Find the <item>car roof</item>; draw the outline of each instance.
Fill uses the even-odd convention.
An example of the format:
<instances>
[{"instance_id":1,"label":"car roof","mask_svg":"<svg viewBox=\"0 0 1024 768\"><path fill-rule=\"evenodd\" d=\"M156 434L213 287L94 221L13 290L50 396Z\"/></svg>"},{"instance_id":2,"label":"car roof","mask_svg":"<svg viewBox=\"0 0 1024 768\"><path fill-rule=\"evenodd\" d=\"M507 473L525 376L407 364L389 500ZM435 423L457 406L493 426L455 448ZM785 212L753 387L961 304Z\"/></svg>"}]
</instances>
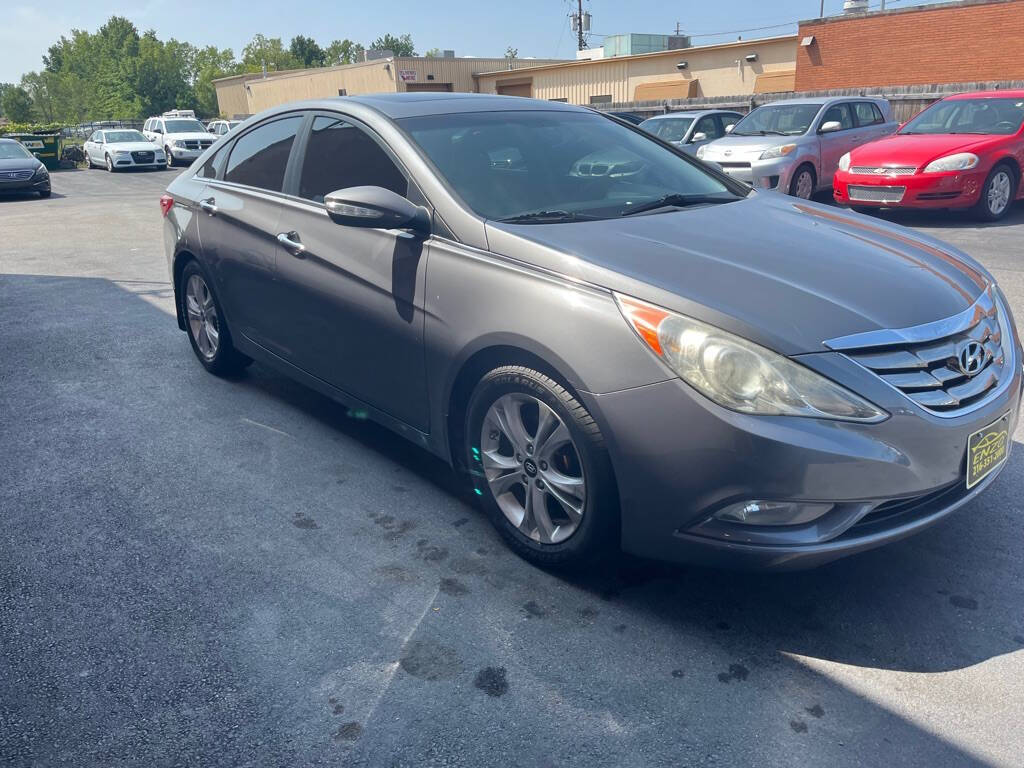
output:
<instances>
[{"instance_id":1,"label":"car roof","mask_svg":"<svg viewBox=\"0 0 1024 768\"><path fill-rule=\"evenodd\" d=\"M721 109L708 109L706 110L690 110L672 112L664 114L656 115L646 119L651 120L657 120L683 117L692 118L696 118L710 114L724 113L731 114L743 114L735 110Z\"/></svg>"},{"instance_id":2,"label":"car roof","mask_svg":"<svg viewBox=\"0 0 1024 768\"><path fill-rule=\"evenodd\" d=\"M983 91L960 93L946 97L946 100L960 100L978 98L995 98L1024 99L1024 90L1000 90L996 91Z\"/></svg>"},{"instance_id":3,"label":"car roof","mask_svg":"<svg viewBox=\"0 0 1024 768\"><path fill-rule=\"evenodd\" d=\"M442 92L426 92L422 93L393 93L338 97L288 104L287 108L317 108L330 109L353 103L360 104L373 109L392 119L429 115L473 112L542 110L547 111L592 112L588 108L562 103L514 96Z\"/></svg>"}]
</instances>

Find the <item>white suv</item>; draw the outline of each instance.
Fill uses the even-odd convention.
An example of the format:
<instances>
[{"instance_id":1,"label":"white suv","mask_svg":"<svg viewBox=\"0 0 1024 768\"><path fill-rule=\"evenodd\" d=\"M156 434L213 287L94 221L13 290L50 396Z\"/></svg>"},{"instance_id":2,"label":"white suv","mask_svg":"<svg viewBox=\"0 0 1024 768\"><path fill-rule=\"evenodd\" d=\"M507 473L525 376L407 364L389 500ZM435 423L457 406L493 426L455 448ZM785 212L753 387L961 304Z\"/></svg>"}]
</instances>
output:
<instances>
[{"instance_id":1,"label":"white suv","mask_svg":"<svg viewBox=\"0 0 1024 768\"><path fill-rule=\"evenodd\" d=\"M163 147L168 167L172 167L179 162L189 164L207 148L211 146L217 137L209 133L190 111L167 112L163 116L149 118L145 123L143 133L149 140Z\"/></svg>"}]
</instances>

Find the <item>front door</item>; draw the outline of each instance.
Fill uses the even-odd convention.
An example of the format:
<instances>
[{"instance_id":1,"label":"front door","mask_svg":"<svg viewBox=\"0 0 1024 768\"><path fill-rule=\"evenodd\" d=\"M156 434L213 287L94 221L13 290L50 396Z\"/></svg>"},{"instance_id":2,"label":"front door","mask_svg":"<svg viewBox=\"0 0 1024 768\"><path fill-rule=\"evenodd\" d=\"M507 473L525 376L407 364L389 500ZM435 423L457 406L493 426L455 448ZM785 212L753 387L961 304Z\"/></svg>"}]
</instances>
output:
<instances>
[{"instance_id":1,"label":"front door","mask_svg":"<svg viewBox=\"0 0 1024 768\"><path fill-rule=\"evenodd\" d=\"M836 103L826 111L819 124L820 158L820 177L817 182L821 188L831 186L839 160L851 147L855 141L856 127L850 107L848 103ZM840 130L827 133L820 133L820 126L832 121L839 122L841 126Z\"/></svg>"},{"instance_id":2,"label":"front door","mask_svg":"<svg viewBox=\"0 0 1024 768\"><path fill-rule=\"evenodd\" d=\"M423 337L424 319L422 312L426 255L423 239L402 231L341 226L329 219L323 204L326 195L339 189L367 185L383 187L421 202L406 176L379 140L358 124L335 114L318 114L311 123L291 192L303 201L284 205L278 227L282 242L276 253L277 272L286 319L275 330L275 345L287 350L288 358L294 365L400 420L426 432L428 425Z\"/></svg>"}]
</instances>

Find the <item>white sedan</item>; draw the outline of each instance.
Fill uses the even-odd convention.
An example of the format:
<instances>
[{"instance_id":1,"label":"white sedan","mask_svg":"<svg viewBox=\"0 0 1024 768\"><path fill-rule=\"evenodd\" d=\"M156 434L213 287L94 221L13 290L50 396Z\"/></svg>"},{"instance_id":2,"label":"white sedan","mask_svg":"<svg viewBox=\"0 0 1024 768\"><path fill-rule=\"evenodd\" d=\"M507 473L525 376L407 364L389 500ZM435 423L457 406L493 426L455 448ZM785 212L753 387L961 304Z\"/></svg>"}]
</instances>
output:
<instances>
[{"instance_id":1,"label":"white sedan","mask_svg":"<svg viewBox=\"0 0 1024 768\"><path fill-rule=\"evenodd\" d=\"M84 144L83 149L87 164L91 168L98 166L104 167L111 172L125 168L141 167L150 168L166 168L166 157L163 149L149 140L140 131L127 129L105 129L95 131Z\"/></svg>"}]
</instances>

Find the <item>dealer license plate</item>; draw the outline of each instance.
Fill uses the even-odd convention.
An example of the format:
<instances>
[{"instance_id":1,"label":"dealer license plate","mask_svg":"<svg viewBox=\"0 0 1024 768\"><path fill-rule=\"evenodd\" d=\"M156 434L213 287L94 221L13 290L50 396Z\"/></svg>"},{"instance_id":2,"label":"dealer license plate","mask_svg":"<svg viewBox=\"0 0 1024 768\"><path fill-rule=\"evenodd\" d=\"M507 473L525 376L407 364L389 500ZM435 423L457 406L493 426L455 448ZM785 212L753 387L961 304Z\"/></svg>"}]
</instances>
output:
<instances>
[{"instance_id":1,"label":"dealer license plate","mask_svg":"<svg viewBox=\"0 0 1024 768\"><path fill-rule=\"evenodd\" d=\"M1009 439L1009 412L997 421L971 435L968 440L967 459L967 488L971 488L1003 464L1008 455Z\"/></svg>"}]
</instances>

